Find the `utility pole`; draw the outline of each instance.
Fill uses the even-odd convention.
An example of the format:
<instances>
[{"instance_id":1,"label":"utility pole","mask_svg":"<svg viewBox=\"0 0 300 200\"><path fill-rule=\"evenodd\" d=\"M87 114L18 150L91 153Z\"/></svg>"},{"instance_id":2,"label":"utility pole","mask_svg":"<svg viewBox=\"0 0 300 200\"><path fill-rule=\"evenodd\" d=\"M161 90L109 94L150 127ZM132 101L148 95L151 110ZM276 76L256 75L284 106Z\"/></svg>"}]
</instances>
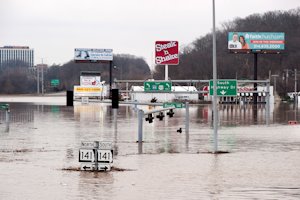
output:
<instances>
[{"instance_id":1,"label":"utility pole","mask_svg":"<svg viewBox=\"0 0 300 200\"><path fill-rule=\"evenodd\" d=\"M39 78L40 80L39 76L39 72L40 74L38 65L36 66L37 74L37 93L39 96L40 92L40 81Z\"/></svg>"},{"instance_id":2,"label":"utility pole","mask_svg":"<svg viewBox=\"0 0 300 200\"><path fill-rule=\"evenodd\" d=\"M43 58L41 59L42 61L42 66L41 64L42 68L42 95L44 95L44 69L43 62Z\"/></svg>"},{"instance_id":3,"label":"utility pole","mask_svg":"<svg viewBox=\"0 0 300 200\"><path fill-rule=\"evenodd\" d=\"M297 87L297 69L294 69L295 77L294 93L294 101L296 105L297 103L298 98Z\"/></svg>"}]
</instances>

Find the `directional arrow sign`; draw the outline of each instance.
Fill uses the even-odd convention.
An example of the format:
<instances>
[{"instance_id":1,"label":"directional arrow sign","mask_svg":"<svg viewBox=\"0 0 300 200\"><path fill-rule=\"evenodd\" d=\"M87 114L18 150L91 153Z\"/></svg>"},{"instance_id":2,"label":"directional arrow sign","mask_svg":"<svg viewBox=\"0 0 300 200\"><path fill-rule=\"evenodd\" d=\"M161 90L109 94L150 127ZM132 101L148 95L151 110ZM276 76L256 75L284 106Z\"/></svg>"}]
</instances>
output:
<instances>
[{"instance_id":1,"label":"directional arrow sign","mask_svg":"<svg viewBox=\"0 0 300 200\"><path fill-rule=\"evenodd\" d=\"M107 164L103 165L105 164L99 164L98 166L98 170L101 171L107 171L111 170L111 165Z\"/></svg>"},{"instance_id":2,"label":"directional arrow sign","mask_svg":"<svg viewBox=\"0 0 300 200\"><path fill-rule=\"evenodd\" d=\"M222 90L220 93L224 96L226 93L226 91Z\"/></svg>"},{"instance_id":3,"label":"directional arrow sign","mask_svg":"<svg viewBox=\"0 0 300 200\"><path fill-rule=\"evenodd\" d=\"M177 108L183 108L186 106L182 103L176 102L167 102L163 103L163 108L168 108L172 107Z\"/></svg>"},{"instance_id":4,"label":"directional arrow sign","mask_svg":"<svg viewBox=\"0 0 300 200\"><path fill-rule=\"evenodd\" d=\"M90 171L97 170L95 164L93 163L86 163L81 165L81 170L86 171Z\"/></svg>"},{"instance_id":5,"label":"directional arrow sign","mask_svg":"<svg viewBox=\"0 0 300 200\"><path fill-rule=\"evenodd\" d=\"M217 80L217 95L220 96L236 96L237 94L237 80L227 79L221 79ZM212 95L213 95L213 80L210 80L209 87L209 94Z\"/></svg>"},{"instance_id":6,"label":"directional arrow sign","mask_svg":"<svg viewBox=\"0 0 300 200\"><path fill-rule=\"evenodd\" d=\"M92 168L88 166L85 166L81 167L85 170L90 169Z\"/></svg>"},{"instance_id":7,"label":"directional arrow sign","mask_svg":"<svg viewBox=\"0 0 300 200\"><path fill-rule=\"evenodd\" d=\"M147 81L145 82L144 83L144 91L147 92L171 92L172 85L171 82L167 81L161 81L157 82L153 81Z\"/></svg>"}]
</instances>

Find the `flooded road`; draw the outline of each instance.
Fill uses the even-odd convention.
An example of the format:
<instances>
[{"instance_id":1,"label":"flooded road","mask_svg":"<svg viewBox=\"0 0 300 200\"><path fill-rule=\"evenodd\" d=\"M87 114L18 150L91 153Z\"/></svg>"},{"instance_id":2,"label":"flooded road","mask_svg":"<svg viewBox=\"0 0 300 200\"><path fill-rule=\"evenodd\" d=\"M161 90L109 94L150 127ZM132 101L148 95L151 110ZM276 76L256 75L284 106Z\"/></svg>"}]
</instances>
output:
<instances>
[{"instance_id":1,"label":"flooded road","mask_svg":"<svg viewBox=\"0 0 300 200\"><path fill-rule=\"evenodd\" d=\"M294 120L299 121L300 115L297 107L291 104L276 104L272 106L270 119L267 125L264 105L258 106L257 110L253 110L251 104L243 107L236 105L220 105L220 112L219 149L230 153L214 155L209 153L213 147L211 112L210 105L190 105L190 134L176 132L179 127L184 128L185 109L176 109L173 118L166 118L162 121L155 120L151 125L144 120L144 142L141 146L137 144L137 116L133 106L122 106L115 114L107 104L93 103L86 105L77 102L73 107L65 107L65 101L55 99L46 102L26 103L15 102L10 103L11 111L9 131L5 131L5 114L1 110L0 121L0 199L62 199L66 200L83 199L218 199L300 199L300 125L288 125L288 121ZM114 161L114 170L107 173L79 172L78 152L81 141L95 141L113 141L115 154ZM145 110L150 109L146 106L141 106Z\"/></svg>"}]
</instances>

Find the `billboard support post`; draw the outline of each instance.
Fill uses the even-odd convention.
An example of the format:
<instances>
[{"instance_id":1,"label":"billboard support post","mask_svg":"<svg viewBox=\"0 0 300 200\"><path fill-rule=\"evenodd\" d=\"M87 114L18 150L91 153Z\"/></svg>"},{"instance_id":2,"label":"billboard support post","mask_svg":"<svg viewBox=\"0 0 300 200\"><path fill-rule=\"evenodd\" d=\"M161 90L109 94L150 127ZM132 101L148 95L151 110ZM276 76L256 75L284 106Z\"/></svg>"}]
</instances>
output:
<instances>
[{"instance_id":1,"label":"billboard support post","mask_svg":"<svg viewBox=\"0 0 300 200\"><path fill-rule=\"evenodd\" d=\"M294 69L295 77L294 93L294 103L297 104L298 102L297 103L298 99L297 86L297 69Z\"/></svg>"},{"instance_id":2,"label":"billboard support post","mask_svg":"<svg viewBox=\"0 0 300 200\"><path fill-rule=\"evenodd\" d=\"M112 94L112 73L113 63L111 60L109 63L109 69L110 67L109 72L109 97L111 100Z\"/></svg>"},{"instance_id":3,"label":"billboard support post","mask_svg":"<svg viewBox=\"0 0 300 200\"><path fill-rule=\"evenodd\" d=\"M258 57L257 53L254 53L254 70L253 79L256 81L257 79L257 55ZM257 105L257 94L259 94L255 92L253 95L253 104L256 105ZM258 82L254 82L254 91L257 91L257 83Z\"/></svg>"},{"instance_id":4,"label":"billboard support post","mask_svg":"<svg viewBox=\"0 0 300 200\"><path fill-rule=\"evenodd\" d=\"M165 80L168 80L168 65L166 63L165 68Z\"/></svg>"}]
</instances>

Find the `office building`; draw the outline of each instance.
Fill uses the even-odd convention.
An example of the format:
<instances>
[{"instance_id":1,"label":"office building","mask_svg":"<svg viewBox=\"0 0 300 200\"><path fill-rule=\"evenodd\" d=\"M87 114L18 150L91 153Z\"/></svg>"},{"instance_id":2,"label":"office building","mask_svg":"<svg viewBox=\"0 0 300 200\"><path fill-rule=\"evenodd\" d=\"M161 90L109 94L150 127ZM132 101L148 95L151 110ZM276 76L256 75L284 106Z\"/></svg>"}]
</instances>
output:
<instances>
[{"instance_id":1,"label":"office building","mask_svg":"<svg viewBox=\"0 0 300 200\"><path fill-rule=\"evenodd\" d=\"M20 66L24 67L22 66L34 67L34 50L29 48L28 46L3 46L5 47L0 47L0 67L8 66L9 67Z\"/></svg>"}]
</instances>

